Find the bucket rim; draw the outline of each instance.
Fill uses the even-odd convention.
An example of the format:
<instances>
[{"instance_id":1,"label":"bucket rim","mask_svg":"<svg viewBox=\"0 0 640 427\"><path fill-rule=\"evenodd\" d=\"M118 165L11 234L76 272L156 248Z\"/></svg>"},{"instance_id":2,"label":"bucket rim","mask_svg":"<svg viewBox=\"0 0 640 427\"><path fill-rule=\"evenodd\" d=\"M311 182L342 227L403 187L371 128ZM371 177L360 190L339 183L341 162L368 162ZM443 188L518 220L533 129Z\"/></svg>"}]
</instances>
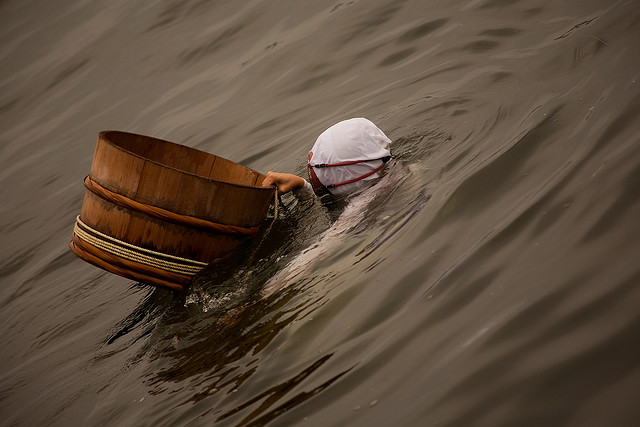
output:
<instances>
[{"instance_id":1,"label":"bucket rim","mask_svg":"<svg viewBox=\"0 0 640 427\"><path fill-rule=\"evenodd\" d=\"M224 157L204 151L199 149L160 138L143 134L126 131L116 130L103 130L98 133L99 138L108 143L115 148L136 157L158 165L162 167L176 171L180 173L192 176L199 179L214 183L214 182L227 184L237 187L254 189L260 191L266 191L273 192L273 187L265 187L258 185L254 186L236 183L229 181L214 179L197 174L174 167L143 156L121 146L108 138L108 134L121 134L147 138L169 144L175 146L183 147L209 156L213 156L238 165L251 171L256 173L261 176L266 176L260 172Z\"/></svg>"}]
</instances>

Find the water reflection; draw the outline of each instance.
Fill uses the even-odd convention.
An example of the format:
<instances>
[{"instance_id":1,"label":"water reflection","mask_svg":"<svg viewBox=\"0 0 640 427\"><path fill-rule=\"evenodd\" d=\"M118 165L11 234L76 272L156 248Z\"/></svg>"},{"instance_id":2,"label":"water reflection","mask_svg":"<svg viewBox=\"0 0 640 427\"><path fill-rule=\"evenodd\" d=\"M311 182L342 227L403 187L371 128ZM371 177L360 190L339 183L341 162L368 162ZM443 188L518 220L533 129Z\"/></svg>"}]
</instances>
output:
<instances>
[{"instance_id":1,"label":"water reflection","mask_svg":"<svg viewBox=\"0 0 640 427\"><path fill-rule=\"evenodd\" d=\"M321 384L308 391L304 391L299 393L273 409L269 410L271 407L294 388L304 381L326 362L334 354L332 353L322 357L297 375L269 389L239 406L229 411L218 417L216 421L221 421L234 415L240 411L247 408L257 402L264 399L261 405L241 420L237 425L263 425L290 409L300 404L323 391L351 370L353 367L340 372Z\"/></svg>"}]
</instances>

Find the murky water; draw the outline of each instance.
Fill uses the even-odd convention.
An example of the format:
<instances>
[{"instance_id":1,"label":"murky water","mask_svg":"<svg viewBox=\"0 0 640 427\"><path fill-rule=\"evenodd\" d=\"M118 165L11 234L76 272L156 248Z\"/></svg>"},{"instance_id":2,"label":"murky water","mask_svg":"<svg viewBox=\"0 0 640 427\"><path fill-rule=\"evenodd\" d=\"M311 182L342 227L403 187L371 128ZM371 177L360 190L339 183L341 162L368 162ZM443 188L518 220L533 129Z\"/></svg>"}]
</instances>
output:
<instances>
[{"instance_id":1,"label":"murky water","mask_svg":"<svg viewBox=\"0 0 640 427\"><path fill-rule=\"evenodd\" d=\"M286 1L208 2L195 0L109 1L6 0L0 3L0 324L4 339L0 357L0 413L6 425L482 425L633 426L640 418L637 402L640 392L640 127L640 5L635 1L567 1L527 0L290 2ZM349 117L369 117L393 140L394 164L377 190L341 207L298 206L288 199L289 210L233 258L209 267L184 294L176 295L106 273L73 257L67 246L84 191L81 180L89 170L98 132L109 128L141 133L196 147L257 169L304 173L305 156L318 134L333 123Z\"/></svg>"}]
</instances>

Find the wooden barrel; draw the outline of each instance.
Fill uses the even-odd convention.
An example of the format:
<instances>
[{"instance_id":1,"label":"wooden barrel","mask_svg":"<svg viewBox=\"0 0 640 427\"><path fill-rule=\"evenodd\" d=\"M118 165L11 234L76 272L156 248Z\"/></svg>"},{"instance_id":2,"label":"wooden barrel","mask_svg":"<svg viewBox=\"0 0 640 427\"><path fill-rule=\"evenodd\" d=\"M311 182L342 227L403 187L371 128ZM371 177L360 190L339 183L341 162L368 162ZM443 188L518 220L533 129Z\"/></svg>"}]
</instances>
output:
<instances>
[{"instance_id":1,"label":"wooden barrel","mask_svg":"<svg viewBox=\"0 0 640 427\"><path fill-rule=\"evenodd\" d=\"M70 247L73 253L84 260L113 273L152 285L179 290L187 283L196 272L212 261L230 252L246 238L257 233L274 198L274 189L260 186L264 176L253 170L218 156L164 140L120 131L104 131L99 134L90 174L84 180L86 189L81 212L77 219Z\"/></svg>"}]
</instances>

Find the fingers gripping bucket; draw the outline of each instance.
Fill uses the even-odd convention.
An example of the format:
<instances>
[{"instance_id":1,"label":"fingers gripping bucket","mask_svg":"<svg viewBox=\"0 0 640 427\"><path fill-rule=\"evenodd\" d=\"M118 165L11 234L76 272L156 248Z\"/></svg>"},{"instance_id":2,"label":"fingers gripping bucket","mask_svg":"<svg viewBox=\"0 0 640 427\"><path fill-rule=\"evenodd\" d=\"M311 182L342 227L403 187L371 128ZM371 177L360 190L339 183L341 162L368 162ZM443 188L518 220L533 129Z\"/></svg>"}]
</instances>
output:
<instances>
[{"instance_id":1,"label":"fingers gripping bucket","mask_svg":"<svg viewBox=\"0 0 640 427\"><path fill-rule=\"evenodd\" d=\"M70 247L73 253L85 261L118 275L160 287L180 290L195 273L212 261L232 251L246 238L258 232L274 196L274 189L260 186L264 176L253 170L223 158L188 147L152 137L117 131L106 131L99 134L90 174L84 180L86 189L81 212L77 219Z\"/></svg>"}]
</instances>

